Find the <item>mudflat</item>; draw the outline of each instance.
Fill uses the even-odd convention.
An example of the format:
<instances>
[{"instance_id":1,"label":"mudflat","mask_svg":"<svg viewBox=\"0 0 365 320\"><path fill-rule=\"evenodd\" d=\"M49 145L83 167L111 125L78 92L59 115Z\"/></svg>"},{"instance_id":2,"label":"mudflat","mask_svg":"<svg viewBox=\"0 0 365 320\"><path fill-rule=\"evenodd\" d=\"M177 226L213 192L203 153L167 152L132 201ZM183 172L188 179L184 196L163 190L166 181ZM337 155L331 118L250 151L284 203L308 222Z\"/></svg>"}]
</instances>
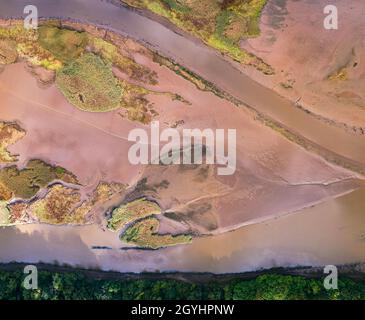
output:
<instances>
[{"instance_id":1,"label":"mudflat","mask_svg":"<svg viewBox=\"0 0 365 320\"><path fill-rule=\"evenodd\" d=\"M70 105L54 86L45 89L38 86L37 82L22 64L9 65L0 75L1 110L0 118L7 121L17 120L27 133L23 139L9 148L12 153L19 154L19 166L23 165L30 159L41 159L63 167L74 173L87 190L91 190L101 180L126 184L131 190L142 178L147 178L147 185L158 185L167 180L168 186L147 194L158 199L163 210L178 215L177 220L187 221L196 233L217 233L234 229L251 221L255 221L297 210L356 189L356 175L328 164L323 160L295 145L255 120L253 115L210 93L200 91L194 86L174 73L150 61L148 66L158 73L160 81L158 87L161 92L171 91L180 94L190 101L191 106L177 101L173 102L164 96L156 95L150 98L156 107L160 123L184 122L182 127L207 128L237 128L237 169L235 175L227 177L217 176L213 166L189 167L152 165L145 167L134 166L129 163L127 155L131 143L127 139L129 129L136 127L149 127L125 119L116 111L101 114L83 112Z\"/></svg>"}]
</instances>

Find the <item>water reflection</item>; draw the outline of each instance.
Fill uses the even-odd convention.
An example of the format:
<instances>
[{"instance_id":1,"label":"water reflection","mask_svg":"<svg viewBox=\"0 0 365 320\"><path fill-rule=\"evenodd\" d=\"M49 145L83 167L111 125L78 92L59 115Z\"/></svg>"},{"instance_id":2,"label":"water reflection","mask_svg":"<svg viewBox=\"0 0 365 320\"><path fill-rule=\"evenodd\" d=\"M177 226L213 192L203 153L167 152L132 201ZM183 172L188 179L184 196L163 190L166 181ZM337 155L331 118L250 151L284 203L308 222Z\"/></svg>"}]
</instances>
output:
<instances>
[{"instance_id":1,"label":"water reflection","mask_svg":"<svg viewBox=\"0 0 365 320\"><path fill-rule=\"evenodd\" d=\"M281 266L340 264L365 261L365 189L361 189L350 194L288 216L249 226L217 236L195 239L191 245L168 248L156 251L122 250L117 234L102 230L97 226L76 227L40 225L31 225L0 229L0 262L14 261L35 262L39 261L51 263L55 261L86 267L96 267L107 270L139 272L144 271L170 271L175 270L184 271L239 272ZM106 246L112 249L92 249L93 246Z\"/></svg>"}]
</instances>

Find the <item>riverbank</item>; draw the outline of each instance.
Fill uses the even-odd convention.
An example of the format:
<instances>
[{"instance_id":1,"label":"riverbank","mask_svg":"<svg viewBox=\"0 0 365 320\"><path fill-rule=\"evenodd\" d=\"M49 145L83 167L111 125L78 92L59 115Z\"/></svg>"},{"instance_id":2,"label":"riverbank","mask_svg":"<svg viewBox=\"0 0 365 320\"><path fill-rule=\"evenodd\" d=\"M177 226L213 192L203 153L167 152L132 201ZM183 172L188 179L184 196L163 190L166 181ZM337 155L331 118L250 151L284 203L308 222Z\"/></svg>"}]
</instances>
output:
<instances>
[{"instance_id":1,"label":"riverbank","mask_svg":"<svg viewBox=\"0 0 365 320\"><path fill-rule=\"evenodd\" d=\"M88 269L70 266L66 264L51 264L39 263L35 264L26 262L18 263L0 263L0 271L15 272L23 271L26 265L35 265L38 271L45 271L53 273L74 273L81 274L93 280L175 280L190 283L204 284L213 281L217 283L224 283L233 280L251 280L263 275L301 276L308 279L323 279L326 275L323 271L324 267L299 266L295 267L280 267L246 272L217 274L208 272L175 272L171 271L159 272L144 272L140 273L126 272L125 273L92 269ZM336 266L340 278L344 277L358 281L365 281L365 263L360 263L356 264L352 264Z\"/></svg>"}]
</instances>

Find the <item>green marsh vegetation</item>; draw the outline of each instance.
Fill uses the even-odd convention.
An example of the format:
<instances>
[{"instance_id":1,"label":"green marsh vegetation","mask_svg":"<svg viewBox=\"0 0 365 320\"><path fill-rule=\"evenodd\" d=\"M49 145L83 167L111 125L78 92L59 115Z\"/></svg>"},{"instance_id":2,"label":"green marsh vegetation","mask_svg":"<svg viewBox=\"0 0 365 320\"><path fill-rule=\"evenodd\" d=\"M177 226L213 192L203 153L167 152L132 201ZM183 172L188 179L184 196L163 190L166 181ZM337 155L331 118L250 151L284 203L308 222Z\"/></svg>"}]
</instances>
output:
<instances>
[{"instance_id":1,"label":"green marsh vegetation","mask_svg":"<svg viewBox=\"0 0 365 320\"><path fill-rule=\"evenodd\" d=\"M85 50L88 43L88 37L86 33L67 29L63 29L55 26L52 27L45 25L39 27L38 32L38 38L39 43L43 48L47 50L57 59L64 63L72 62L74 60L80 57Z\"/></svg>"},{"instance_id":2,"label":"green marsh vegetation","mask_svg":"<svg viewBox=\"0 0 365 320\"><path fill-rule=\"evenodd\" d=\"M38 200L31 205L32 214L36 216L41 223L60 224L82 224L84 221L84 214L87 213L83 210L78 210L82 207L77 207L81 200L81 196L76 190L59 185L53 185L50 189L46 196L42 199Z\"/></svg>"},{"instance_id":3,"label":"green marsh vegetation","mask_svg":"<svg viewBox=\"0 0 365 320\"><path fill-rule=\"evenodd\" d=\"M33 65L38 65L50 70L56 71L56 82L61 91L69 102L82 110L98 112L109 111L119 107L122 91L117 79L112 72L112 62L87 51L86 48L91 42L96 42L85 32L81 32L60 27L51 22L40 26L37 33L24 30L20 25L14 27L0 28L0 53L6 53L3 59L7 63L15 62L16 57L20 56Z\"/></svg>"},{"instance_id":4,"label":"green marsh vegetation","mask_svg":"<svg viewBox=\"0 0 365 320\"><path fill-rule=\"evenodd\" d=\"M77 179L74 175L63 168L50 165L40 160L30 160L25 168L19 170L16 165L6 167L0 170L0 200L9 200L14 197L25 199L31 199L41 188L45 187L54 180L61 180L70 183L77 183Z\"/></svg>"},{"instance_id":5,"label":"green marsh vegetation","mask_svg":"<svg viewBox=\"0 0 365 320\"><path fill-rule=\"evenodd\" d=\"M160 214L161 210L157 203L148 200L144 198L141 198L119 206L112 211L111 217L108 221L108 228L115 231L122 228L129 223L133 222L139 219L144 218L156 214Z\"/></svg>"},{"instance_id":6,"label":"green marsh vegetation","mask_svg":"<svg viewBox=\"0 0 365 320\"><path fill-rule=\"evenodd\" d=\"M0 122L0 163L8 163L13 162L17 160L16 156L10 154L10 153L7 149L7 147L15 143L19 140L23 138L25 134L25 132L17 123L13 122Z\"/></svg>"},{"instance_id":7,"label":"green marsh vegetation","mask_svg":"<svg viewBox=\"0 0 365 320\"><path fill-rule=\"evenodd\" d=\"M163 247L189 243L193 240L190 235L178 235L174 236L169 234L158 234L159 226L159 220L154 216L162 213L158 204L145 198L141 198L122 205L114 209L108 222L108 228L114 231L127 227L125 231L123 229L120 239L124 242L132 244L142 248L154 249L158 249Z\"/></svg>"},{"instance_id":8,"label":"green marsh vegetation","mask_svg":"<svg viewBox=\"0 0 365 320\"><path fill-rule=\"evenodd\" d=\"M120 0L123 2L134 7L146 9L167 19L178 27L187 32L192 34L210 46L233 59L244 64L251 65L266 74L273 74L274 72L270 66L257 57L241 48L239 43L241 39L259 36L260 31L259 28L259 18L267 0L179 0Z\"/></svg>"},{"instance_id":9,"label":"green marsh vegetation","mask_svg":"<svg viewBox=\"0 0 365 320\"><path fill-rule=\"evenodd\" d=\"M138 247L152 249L158 249L169 246L173 246L183 244L188 244L192 242L192 236L183 234L182 235L158 234L159 226L160 224L158 219L154 217L149 217L138 221L129 227L128 227L126 231L122 234L120 238L122 241L136 245Z\"/></svg>"},{"instance_id":10,"label":"green marsh vegetation","mask_svg":"<svg viewBox=\"0 0 365 320\"><path fill-rule=\"evenodd\" d=\"M186 104L190 103L178 95L168 92L161 92L149 89L145 86L154 86L158 84L158 78L157 73L146 66L135 61L128 46L124 44L125 39L120 39L113 34L109 34L102 38L87 32L74 29L69 26L61 26L60 21L48 21L42 23L37 31L28 31L23 29L21 25L0 28L0 64L7 64L14 63L20 58L35 66L40 66L55 73L55 80L57 86L68 101L73 105L83 111L92 112L106 112L118 109L125 109L128 119L147 124L157 113L146 96L150 95L163 94L168 96L173 100L179 100ZM118 79L115 74L116 69L124 75Z\"/></svg>"},{"instance_id":11,"label":"green marsh vegetation","mask_svg":"<svg viewBox=\"0 0 365 320\"><path fill-rule=\"evenodd\" d=\"M65 66L57 73L56 84L68 100L72 104L84 111L101 112L110 111L119 108L122 95L122 89L118 81L113 74L111 64L107 64L99 57L92 53L86 53L76 60Z\"/></svg>"}]
</instances>

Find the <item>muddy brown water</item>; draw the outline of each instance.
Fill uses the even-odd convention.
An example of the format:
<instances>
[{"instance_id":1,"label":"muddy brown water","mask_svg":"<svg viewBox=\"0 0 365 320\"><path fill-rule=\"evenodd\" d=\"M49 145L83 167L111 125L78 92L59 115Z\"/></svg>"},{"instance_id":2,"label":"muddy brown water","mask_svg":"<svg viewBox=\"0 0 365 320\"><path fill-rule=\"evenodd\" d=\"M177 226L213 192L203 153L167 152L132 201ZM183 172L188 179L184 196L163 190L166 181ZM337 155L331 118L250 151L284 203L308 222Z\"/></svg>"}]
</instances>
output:
<instances>
[{"instance_id":1,"label":"muddy brown water","mask_svg":"<svg viewBox=\"0 0 365 320\"><path fill-rule=\"evenodd\" d=\"M155 271L187 271L224 273L246 271L281 266L340 264L358 262L365 262L365 193L365 188L350 194L291 215L262 223L245 227L218 236L195 239L191 245L187 245L162 249L157 251L121 250L125 245L119 242L117 234L102 230L97 226L93 225L81 227L38 225L32 225L4 228L0 233L0 262L18 261L35 262L41 261L51 263L56 261L76 266L126 272ZM96 247L108 247L110 249L92 249Z\"/></svg>"}]
</instances>

